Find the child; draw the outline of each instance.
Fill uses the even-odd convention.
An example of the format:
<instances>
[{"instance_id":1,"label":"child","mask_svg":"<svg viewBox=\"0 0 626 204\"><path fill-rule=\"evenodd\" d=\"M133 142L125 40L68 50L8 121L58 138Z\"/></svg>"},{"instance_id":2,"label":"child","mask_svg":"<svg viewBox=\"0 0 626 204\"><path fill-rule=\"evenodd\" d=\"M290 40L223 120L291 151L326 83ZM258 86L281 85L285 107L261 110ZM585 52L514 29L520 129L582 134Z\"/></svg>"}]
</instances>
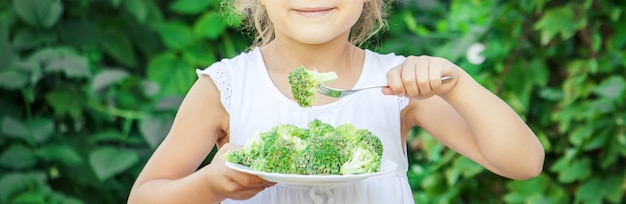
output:
<instances>
[{"instance_id":1,"label":"child","mask_svg":"<svg viewBox=\"0 0 626 204\"><path fill-rule=\"evenodd\" d=\"M137 179L129 198L129 203L327 203L414 203L406 174L408 167L405 141L409 130L415 126L421 127L447 146L478 163L496 174L513 179L527 179L537 176L542 170L544 150L534 134L510 107L475 81L459 67L445 59L427 56L400 56L392 54L380 54L356 47L384 25L383 10L390 0L232 0L233 5L247 18L258 33L257 44L249 51L231 59L226 59L198 72L199 77L182 103L169 134L154 153ZM253 133L268 130L275 125L287 123L303 127L314 118L335 125L350 123L356 127L369 130L380 138L384 146L383 158L397 163L398 167L394 172L354 183L331 186L316 186L277 184L227 168L221 155L231 149L240 148ZM347 89L388 83L388 88L367 90L340 99L317 95L318 100L312 107L302 108L293 100L288 81L288 73L300 65L322 72L335 71L339 78L331 86ZM200 169L198 167L216 144L220 149L210 164ZM442 83L441 76L453 76L452 80Z\"/></svg>"}]
</instances>

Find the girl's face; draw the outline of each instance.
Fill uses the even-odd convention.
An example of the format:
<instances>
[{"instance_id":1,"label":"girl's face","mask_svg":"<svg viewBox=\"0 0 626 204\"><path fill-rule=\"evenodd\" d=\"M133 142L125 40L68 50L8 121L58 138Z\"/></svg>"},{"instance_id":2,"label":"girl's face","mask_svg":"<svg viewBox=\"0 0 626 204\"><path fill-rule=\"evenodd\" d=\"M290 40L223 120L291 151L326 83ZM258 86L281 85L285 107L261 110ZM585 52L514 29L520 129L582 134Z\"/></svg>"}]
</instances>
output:
<instances>
[{"instance_id":1,"label":"girl's face","mask_svg":"<svg viewBox=\"0 0 626 204\"><path fill-rule=\"evenodd\" d=\"M286 37L307 44L319 44L328 42L339 37L344 37L348 40L348 35L351 28L358 20L363 10L363 6L366 0L260 0L266 10L268 15L274 26L276 37L281 38Z\"/></svg>"}]
</instances>

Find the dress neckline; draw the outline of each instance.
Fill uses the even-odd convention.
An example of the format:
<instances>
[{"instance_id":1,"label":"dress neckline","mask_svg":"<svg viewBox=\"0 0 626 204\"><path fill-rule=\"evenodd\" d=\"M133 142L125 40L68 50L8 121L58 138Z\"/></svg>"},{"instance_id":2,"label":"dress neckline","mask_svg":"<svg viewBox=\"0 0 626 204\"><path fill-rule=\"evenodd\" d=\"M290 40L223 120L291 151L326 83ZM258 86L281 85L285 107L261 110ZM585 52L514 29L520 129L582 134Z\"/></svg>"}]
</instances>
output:
<instances>
[{"instance_id":1,"label":"dress neckline","mask_svg":"<svg viewBox=\"0 0 626 204\"><path fill-rule=\"evenodd\" d=\"M313 112L325 111L326 110L341 105L353 99L352 95L340 98L336 101L327 104L319 105L315 105L311 107L304 108L299 106L296 102L292 100L283 94L276 86L269 75L263 56L261 52L260 47L255 47L252 51L257 58L255 63L259 66L254 66L261 75L260 78L262 83L266 86L270 92L269 94L275 97L285 105L293 109L302 110L307 110ZM366 49L365 48L365 52L363 62L363 66L359 78L352 88L361 87L365 83L370 71L371 61L372 52Z\"/></svg>"}]
</instances>

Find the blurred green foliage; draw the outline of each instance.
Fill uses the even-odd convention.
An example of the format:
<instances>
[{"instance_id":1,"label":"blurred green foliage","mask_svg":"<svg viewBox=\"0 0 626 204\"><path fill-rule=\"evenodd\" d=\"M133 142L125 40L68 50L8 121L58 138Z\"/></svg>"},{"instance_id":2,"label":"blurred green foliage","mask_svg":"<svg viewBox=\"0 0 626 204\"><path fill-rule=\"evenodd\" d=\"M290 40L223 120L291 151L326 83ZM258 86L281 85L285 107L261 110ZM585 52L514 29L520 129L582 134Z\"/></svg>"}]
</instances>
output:
<instances>
[{"instance_id":1,"label":"blurred green foliage","mask_svg":"<svg viewBox=\"0 0 626 204\"><path fill-rule=\"evenodd\" d=\"M0 203L124 203L133 182L146 160L168 131L177 108L187 90L196 78L194 69L206 67L219 59L231 57L247 49L250 39L246 32L238 30L239 18L224 14L218 0L0 0L0 162ZM404 0L397 3L389 19L390 29L368 44L368 48L384 52L419 55L424 54L446 57L462 66L480 82L509 103L528 123L544 144L547 156L543 174L535 179L516 181L501 178L439 144L423 130L413 129L409 142L410 178L417 203L620 203L626 196L626 124L626 60L626 2L615 0L548 1L544 0L514 1L477 0L467 1ZM468 48L478 43L485 44L483 64L473 64L467 59Z\"/></svg>"}]
</instances>

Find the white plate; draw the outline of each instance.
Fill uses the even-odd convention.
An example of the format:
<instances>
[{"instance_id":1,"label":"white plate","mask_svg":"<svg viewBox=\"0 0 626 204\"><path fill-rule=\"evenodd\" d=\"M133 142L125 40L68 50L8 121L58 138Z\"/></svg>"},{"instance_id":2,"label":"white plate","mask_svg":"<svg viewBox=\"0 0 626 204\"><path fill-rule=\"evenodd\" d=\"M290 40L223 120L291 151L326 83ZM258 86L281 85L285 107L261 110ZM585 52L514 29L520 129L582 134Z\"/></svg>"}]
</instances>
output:
<instances>
[{"instance_id":1,"label":"white plate","mask_svg":"<svg viewBox=\"0 0 626 204\"><path fill-rule=\"evenodd\" d=\"M387 160L381 160L381 171L379 172L367 174L349 175L311 175L289 174L272 173L252 170L248 167L238 164L232 163L227 161L226 164L229 168L242 172L251 174L256 175L265 179L265 180L280 183L292 184L299 185L331 185L359 181L367 178L384 174L393 171L397 168L397 164L395 162Z\"/></svg>"}]
</instances>

